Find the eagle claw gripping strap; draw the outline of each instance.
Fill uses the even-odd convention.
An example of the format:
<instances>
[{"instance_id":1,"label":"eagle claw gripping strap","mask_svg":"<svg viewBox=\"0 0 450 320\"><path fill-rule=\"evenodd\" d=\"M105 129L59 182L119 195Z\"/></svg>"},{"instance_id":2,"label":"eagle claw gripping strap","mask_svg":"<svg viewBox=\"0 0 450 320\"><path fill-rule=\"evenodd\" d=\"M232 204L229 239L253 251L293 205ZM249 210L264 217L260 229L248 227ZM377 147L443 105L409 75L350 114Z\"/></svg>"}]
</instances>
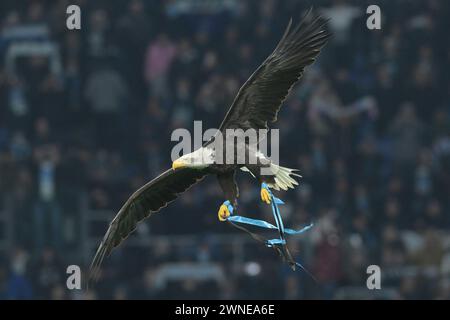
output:
<instances>
[{"instance_id":1,"label":"eagle claw gripping strap","mask_svg":"<svg viewBox=\"0 0 450 320\"><path fill-rule=\"evenodd\" d=\"M293 270L297 266L304 270L313 278L314 278L299 262L294 261L286 245L285 235L295 235L300 234L312 228L313 224L311 224L299 230L285 228L282 219L278 206L284 204L282 200L274 196L266 184L263 182L261 187L268 191L271 199L271 204L272 211L276 224L276 226L266 221L262 220L249 218L237 215L233 215L234 208L228 200L223 203L228 209L231 215L225 220L227 221L237 228L250 234L255 239L264 243L267 247L275 249L291 267ZM278 231L279 237L274 239L266 240L242 226L240 224L250 225L262 228Z\"/></svg>"}]
</instances>

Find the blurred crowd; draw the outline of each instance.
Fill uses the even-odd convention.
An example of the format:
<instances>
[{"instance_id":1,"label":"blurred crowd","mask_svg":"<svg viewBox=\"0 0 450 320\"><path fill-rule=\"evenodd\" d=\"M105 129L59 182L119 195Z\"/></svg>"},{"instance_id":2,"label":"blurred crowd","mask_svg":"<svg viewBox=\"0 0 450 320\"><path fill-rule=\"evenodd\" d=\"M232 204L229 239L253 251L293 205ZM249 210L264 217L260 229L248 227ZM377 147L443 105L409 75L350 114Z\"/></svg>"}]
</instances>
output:
<instances>
[{"instance_id":1,"label":"blurred crowd","mask_svg":"<svg viewBox=\"0 0 450 320\"><path fill-rule=\"evenodd\" d=\"M177 128L192 129L194 120L202 120L204 129L218 127L239 88L276 45L291 15L297 22L313 1L237 0L200 1L196 0L143 1L139 0L16 1L1 0L0 11L0 299L37 299L218 298L339 299L343 298L450 299L450 45L447 40L450 27L450 1L376 1L382 12L382 30L368 30L366 8L374 1L338 0L314 1L315 10L330 18L329 28L334 36L288 98L273 128L280 128L280 165L299 169L303 177L298 189L278 195L287 203L282 210L287 225L294 227L314 222L316 227L290 242L296 256L316 278L315 282L303 271L293 272L271 251L217 220L217 210L224 199L215 180L211 178L192 189L141 227L133 239L150 240L123 247L105 263L99 284L88 293L66 290L66 266L74 263L86 268L94 248L115 213L134 190L171 166L171 132ZM239 176L241 214L270 219L271 212L259 202L259 185L244 173ZM366 286L366 266L379 265L382 271L382 291L370 293ZM81 30L66 30L67 5L78 4L82 12ZM109 212L104 223L94 223L87 236L81 237L86 217L101 212Z\"/></svg>"}]
</instances>

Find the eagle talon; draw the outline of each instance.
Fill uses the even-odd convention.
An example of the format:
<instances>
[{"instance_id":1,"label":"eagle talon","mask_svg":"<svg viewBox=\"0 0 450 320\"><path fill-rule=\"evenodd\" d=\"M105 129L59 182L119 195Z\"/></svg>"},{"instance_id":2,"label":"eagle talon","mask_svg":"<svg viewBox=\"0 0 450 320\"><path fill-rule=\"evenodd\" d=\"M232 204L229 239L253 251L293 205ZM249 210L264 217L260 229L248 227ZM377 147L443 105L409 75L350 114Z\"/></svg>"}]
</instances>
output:
<instances>
[{"instance_id":1,"label":"eagle talon","mask_svg":"<svg viewBox=\"0 0 450 320\"><path fill-rule=\"evenodd\" d=\"M261 191L260 193L262 201L268 204L270 204L272 199L271 200L271 195L269 191L270 190L267 190L264 186L262 189L261 187Z\"/></svg>"},{"instance_id":2,"label":"eagle talon","mask_svg":"<svg viewBox=\"0 0 450 320\"><path fill-rule=\"evenodd\" d=\"M219 209L218 214L218 219L222 222L226 221L231 214L229 208L228 210L228 206L224 204L222 204Z\"/></svg>"}]
</instances>

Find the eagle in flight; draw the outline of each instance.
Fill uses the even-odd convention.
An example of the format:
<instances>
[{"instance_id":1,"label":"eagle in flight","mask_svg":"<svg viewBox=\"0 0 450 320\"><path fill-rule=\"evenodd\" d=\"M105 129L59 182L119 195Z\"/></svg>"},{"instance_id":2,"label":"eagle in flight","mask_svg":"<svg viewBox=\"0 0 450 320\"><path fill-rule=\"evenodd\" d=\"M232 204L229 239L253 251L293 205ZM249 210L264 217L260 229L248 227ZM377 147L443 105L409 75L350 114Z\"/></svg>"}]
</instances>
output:
<instances>
[{"instance_id":1,"label":"eagle in flight","mask_svg":"<svg viewBox=\"0 0 450 320\"><path fill-rule=\"evenodd\" d=\"M313 63L330 36L327 30L327 19L314 15L310 9L303 19L293 28L291 19L280 41L274 50L241 87L216 134L200 148L193 152L182 156L173 162L172 167L133 193L112 221L92 261L90 277L95 278L103 259L135 230L138 223L166 206L184 192L208 175L216 175L227 200L236 208L239 194L235 176L237 169L248 172L260 182L276 190L293 188L299 183L292 177L299 176L295 170L279 166L263 155L258 148L259 140L251 142L245 139L239 143L228 137L229 129L255 130L268 129L268 122L276 122L278 112L293 86L302 77L305 67ZM229 154L219 154L225 150L234 154L244 153L246 160L255 159L256 161L239 162L217 161L220 155L229 158ZM223 221L231 214L225 204L219 208L219 219ZM265 188L261 188L261 199L268 204L271 200L270 194Z\"/></svg>"}]
</instances>

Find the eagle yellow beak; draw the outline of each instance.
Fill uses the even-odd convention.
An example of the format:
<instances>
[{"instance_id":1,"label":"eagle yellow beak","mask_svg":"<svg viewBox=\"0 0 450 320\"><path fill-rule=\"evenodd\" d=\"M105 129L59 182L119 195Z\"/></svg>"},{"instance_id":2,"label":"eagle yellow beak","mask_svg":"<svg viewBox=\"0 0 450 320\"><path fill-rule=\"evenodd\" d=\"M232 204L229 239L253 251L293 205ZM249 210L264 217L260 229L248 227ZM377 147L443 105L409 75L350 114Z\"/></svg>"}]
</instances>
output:
<instances>
[{"instance_id":1,"label":"eagle yellow beak","mask_svg":"<svg viewBox=\"0 0 450 320\"><path fill-rule=\"evenodd\" d=\"M179 159L175 160L172 164L172 169L174 170L185 167L187 165L184 163Z\"/></svg>"}]
</instances>

